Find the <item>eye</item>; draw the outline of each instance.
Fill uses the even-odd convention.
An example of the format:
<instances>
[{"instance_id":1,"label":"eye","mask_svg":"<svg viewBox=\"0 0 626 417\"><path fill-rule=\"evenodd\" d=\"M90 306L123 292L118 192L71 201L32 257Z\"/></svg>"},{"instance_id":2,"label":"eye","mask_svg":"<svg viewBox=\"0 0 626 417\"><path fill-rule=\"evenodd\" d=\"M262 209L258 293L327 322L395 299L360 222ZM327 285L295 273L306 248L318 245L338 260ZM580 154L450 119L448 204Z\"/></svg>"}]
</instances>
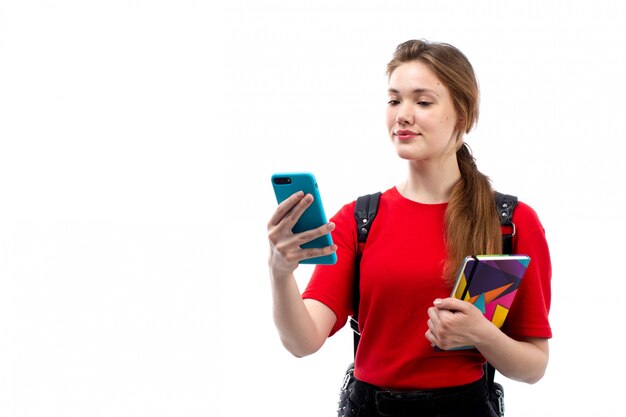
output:
<instances>
[{"instance_id":1,"label":"eye","mask_svg":"<svg viewBox=\"0 0 626 417\"><path fill-rule=\"evenodd\" d=\"M432 102L424 101L420 101L416 104L420 105L418 106L427 107L433 104Z\"/></svg>"},{"instance_id":2,"label":"eye","mask_svg":"<svg viewBox=\"0 0 626 417\"><path fill-rule=\"evenodd\" d=\"M391 99L388 101L388 105L393 106L394 106L400 103L399 100Z\"/></svg>"}]
</instances>

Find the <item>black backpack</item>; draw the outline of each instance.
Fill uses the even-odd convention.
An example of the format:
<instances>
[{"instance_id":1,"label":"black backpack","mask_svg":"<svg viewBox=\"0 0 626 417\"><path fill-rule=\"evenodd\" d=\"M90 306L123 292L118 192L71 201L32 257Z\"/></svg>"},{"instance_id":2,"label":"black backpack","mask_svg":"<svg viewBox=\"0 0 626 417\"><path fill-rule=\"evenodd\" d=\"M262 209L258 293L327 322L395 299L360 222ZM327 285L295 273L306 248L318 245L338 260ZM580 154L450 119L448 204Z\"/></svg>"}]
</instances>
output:
<instances>
[{"instance_id":1,"label":"black backpack","mask_svg":"<svg viewBox=\"0 0 626 417\"><path fill-rule=\"evenodd\" d=\"M354 213L357 223L358 243L359 247L355 260L355 272L353 288L353 315L350 319L350 323L354 336L354 352L355 356L360 338L360 334L358 326L358 316L360 296L360 263L362 255L362 249L367 239L369 231L377 213L379 200L382 193L379 192L362 196L357 199ZM512 218L514 209L518 201L517 197L495 192L496 207L499 215L501 226L511 230L502 233L504 254L511 254L513 249L513 237L516 231ZM499 416L504 416L504 394L502 385L494 381L495 368L487 362L484 367L484 378L487 385L491 403L494 410ZM346 372L340 394L338 415L342 416L345 410L346 403L354 381L354 364L352 363Z\"/></svg>"}]
</instances>

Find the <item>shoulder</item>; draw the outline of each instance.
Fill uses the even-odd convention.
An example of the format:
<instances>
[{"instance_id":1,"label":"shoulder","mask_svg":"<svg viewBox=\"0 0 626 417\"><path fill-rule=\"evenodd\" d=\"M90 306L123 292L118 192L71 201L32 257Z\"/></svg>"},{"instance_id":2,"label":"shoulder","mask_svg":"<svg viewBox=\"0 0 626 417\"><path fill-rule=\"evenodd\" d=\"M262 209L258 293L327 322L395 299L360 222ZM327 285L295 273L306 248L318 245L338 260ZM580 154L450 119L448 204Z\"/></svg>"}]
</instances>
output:
<instances>
[{"instance_id":1,"label":"shoulder","mask_svg":"<svg viewBox=\"0 0 626 417\"><path fill-rule=\"evenodd\" d=\"M541 222L537 213L531 206L519 200L513 214L513 221L516 225L518 227L524 226L530 228L539 228L543 229Z\"/></svg>"},{"instance_id":2,"label":"shoulder","mask_svg":"<svg viewBox=\"0 0 626 417\"><path fill-rule=\"evenodd\" d=\"M330 220L341 226L348 224L352 225L356 223L355 213L357 198L356 198L345 204L334 214ZM397 191L394 187L381 193L379 201L378 211L380 212L380 208L381 204L387 204L398 197L396 197ZM363 195L358 197L376 194L373 191L372 193Z\"/></svg>"},{"instance_id":3,"label":"shoulder","mask_svg":"<svg viewBox=\"0 0 626 417\"><path fill-rule=\"evenodd\" d=\"M542 247L547 245L546 238L546 231L536 211L529 205L520 201L517 205L513 213L513 219L512 219L516 229L516 237L518 244L518 248L521 246L527 246ZM531 249L523 249L528 251Z\"/></svg>"},{"instance_id":4,"label":"shoulder","mask_svg":"<svg viewBox=\"0 0 626 417\"><path fill-rule=\"evenodd\" d=\"M506 194L496 191L495 194L496 201L498 208L505 207L509 204L515 204L512 214L512 220L518 227L518 224L532 224L541 225L536 211L529 205L522 201L515 195ZM504 216L507 211L506 209L502 209L502 215Z\"/></svg>"}]
</instances>

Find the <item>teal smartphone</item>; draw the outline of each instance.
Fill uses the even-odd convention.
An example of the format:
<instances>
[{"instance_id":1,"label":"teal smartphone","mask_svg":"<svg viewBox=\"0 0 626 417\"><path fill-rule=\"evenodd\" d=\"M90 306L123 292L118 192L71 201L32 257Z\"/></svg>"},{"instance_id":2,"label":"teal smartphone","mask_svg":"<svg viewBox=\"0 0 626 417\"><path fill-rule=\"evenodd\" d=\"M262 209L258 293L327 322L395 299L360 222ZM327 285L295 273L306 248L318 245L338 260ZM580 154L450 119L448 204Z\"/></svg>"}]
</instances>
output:
<instances>
[{"instance_id":1,"label":"teal smartphone","mask_svg":"<svg viewBox=\"0 0 626 417\"><path fill-rule=\"evenodd\" d=\"M292 232L298 233L313 229L328 223L322 201L318 185L315 177L312 173L306 172L292 172L288 173L276 173L272 175L272 184L278 204L297 192L302 191L306 194L311 194L314 198L313 202L304 212L292 229ZM332 245L333 243L331 234L328 233L302 245L301 248L320 248ZM301 260L299 263L304 264L335 264L337 260L336 252L329 255Z\"/></svg>"}]
</instances>

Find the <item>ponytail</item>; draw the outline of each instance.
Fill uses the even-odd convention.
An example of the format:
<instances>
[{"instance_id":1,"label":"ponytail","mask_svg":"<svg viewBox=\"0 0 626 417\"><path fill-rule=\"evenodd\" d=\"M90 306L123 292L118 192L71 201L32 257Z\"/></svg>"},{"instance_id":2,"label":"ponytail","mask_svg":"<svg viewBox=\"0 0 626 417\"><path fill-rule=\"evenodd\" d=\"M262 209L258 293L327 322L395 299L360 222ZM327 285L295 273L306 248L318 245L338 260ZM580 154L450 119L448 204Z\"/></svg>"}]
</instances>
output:
<instances>
[{"instance_id":1,"label":"ponytail","mask_svg":"<svg viewBox=\"0 0 626 417\"><path fill-rule=\"evenodd\" d=\"M463 142L456 154L461 174L461 178L453 188L445 216L446 242L448 257L444 269L444 279L448 285L452 285L464 258L469 255L488 254L498 254L502 253L500 225L496 209L493 191L489 178L480 172L477 167L474 158L468 145Z\"/></svg>"}]
</instances>

